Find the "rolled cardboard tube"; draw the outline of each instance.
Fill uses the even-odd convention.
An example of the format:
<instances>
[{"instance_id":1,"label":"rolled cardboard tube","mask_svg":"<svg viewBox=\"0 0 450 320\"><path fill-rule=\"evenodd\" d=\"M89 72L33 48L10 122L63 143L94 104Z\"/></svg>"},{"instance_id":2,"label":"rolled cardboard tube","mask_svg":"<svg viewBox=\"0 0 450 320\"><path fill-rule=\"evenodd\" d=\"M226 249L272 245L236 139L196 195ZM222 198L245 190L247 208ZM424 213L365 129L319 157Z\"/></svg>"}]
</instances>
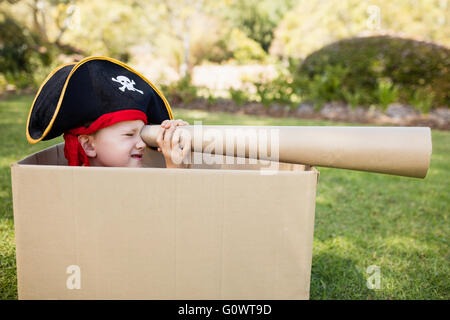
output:
<instances>
[{"instance_id":1,"label":"rolled cardboard tube","mask_svg":"<svg viewBox=\"0 0 450 320\"><path fill-rule=\"evenodd\" d=\"M192 151L268 160L298 164L364 171L411 177L422 178L426 176L429 167L432 150L431 131L429 127L359 127L297 126L230 126L208 125L194 125L192 126L181 126L176 129L183 130L182 137L190 134ZM141 132L141 136L146 145L157 147L156 141L159 125L146 125Z\"/></svg>"}]
</instances>

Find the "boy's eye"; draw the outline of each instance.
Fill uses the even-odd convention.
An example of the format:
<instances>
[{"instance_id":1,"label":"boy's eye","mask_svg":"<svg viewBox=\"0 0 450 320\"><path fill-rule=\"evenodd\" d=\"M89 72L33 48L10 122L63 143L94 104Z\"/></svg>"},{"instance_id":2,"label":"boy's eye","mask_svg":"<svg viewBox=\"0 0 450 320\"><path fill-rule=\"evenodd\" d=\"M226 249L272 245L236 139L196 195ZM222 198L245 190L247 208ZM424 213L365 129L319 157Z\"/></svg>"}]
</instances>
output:
<instances>
[{"instance_id":1,"label":"boy's eye","mask_svg":"<svg viewBox=\"0 0 450 320\"><path fill-rule=\"evenodd\" d=\"M128 136L133 136L135 134L133 133L128 133L124 135Z\"/></svg>"}]
</instances>

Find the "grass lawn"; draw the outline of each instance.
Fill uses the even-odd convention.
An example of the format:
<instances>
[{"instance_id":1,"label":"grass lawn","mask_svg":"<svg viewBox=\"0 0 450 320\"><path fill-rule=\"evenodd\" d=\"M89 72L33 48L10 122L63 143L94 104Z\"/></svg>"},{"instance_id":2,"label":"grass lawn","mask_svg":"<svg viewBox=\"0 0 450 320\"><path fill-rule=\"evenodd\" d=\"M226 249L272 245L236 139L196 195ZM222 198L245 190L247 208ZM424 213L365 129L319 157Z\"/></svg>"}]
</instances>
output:
<instances>
[{"instance_id":1,"label":"grass lawn","mask_svg":"<svg viewBox=\"0 0 450 320\"><path fill-rule=\"evenodd\" d=\"M310 299L450 299L449 245L450 143L450 132L432 131L433 151L430 170L425 180L326 168L318 168L321 172L318 186L315 224ZM18 96L0 102L0 299L17 299L15 253L10 164L34 152L63 141L61 137L29 146L25 137L26 120L33 96ZM275 125L347 125L321 121L310 121L295 119L285 119L216 113L188 110L174 110L175 116L191 123L195 120L202 120L204 124ZM368 289L366 283L368 277L367 268L373 264L380 269L381 289Z\"/></svg>"}]
</instances>

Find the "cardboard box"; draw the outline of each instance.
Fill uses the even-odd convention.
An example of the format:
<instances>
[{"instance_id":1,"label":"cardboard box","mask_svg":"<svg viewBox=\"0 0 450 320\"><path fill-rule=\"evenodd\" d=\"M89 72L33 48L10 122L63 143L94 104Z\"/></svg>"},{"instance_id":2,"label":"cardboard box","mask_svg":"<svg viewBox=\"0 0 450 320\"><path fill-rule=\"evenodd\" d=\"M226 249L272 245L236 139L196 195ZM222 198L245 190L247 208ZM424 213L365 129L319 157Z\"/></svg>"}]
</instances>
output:
<instances>
[{"instance_id":1,"label":"cardboard box","mask_svg":"<svg viewBox=\"0 0 450 320\"><path fill-rule=\"evenodd\" d=\"M11 165L16 245L18 288L19 299L309 299L316 187L318 179L318 170L300 165L280 164L279 173L270 175L262 174L258 169L263 165L198 165L190 169L166 169L160 153L147 149L144 156L145 168L67 167L62 143L32 155Z\"/></svg>"}]
</instances>

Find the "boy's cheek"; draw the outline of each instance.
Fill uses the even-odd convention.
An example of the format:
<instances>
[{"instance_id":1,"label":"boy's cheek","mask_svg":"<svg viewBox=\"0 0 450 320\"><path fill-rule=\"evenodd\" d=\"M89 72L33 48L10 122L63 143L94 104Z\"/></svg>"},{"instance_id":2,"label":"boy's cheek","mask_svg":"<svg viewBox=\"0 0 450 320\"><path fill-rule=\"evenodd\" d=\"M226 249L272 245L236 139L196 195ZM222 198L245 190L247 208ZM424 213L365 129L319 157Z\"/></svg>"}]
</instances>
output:
<instances>
[{"instance_id":1,"label":"boy's cheek","mask_svg":"<svg viewBox=\"0 0 450 320\"><path fill-rule=\"evenodd\" d=\"M129 157L127 157L122 153L112 150L103 150L99 152L97 156L99 160L103 163L108 166L124 166L130 161Z\"/></svg>"}]
</instances>

